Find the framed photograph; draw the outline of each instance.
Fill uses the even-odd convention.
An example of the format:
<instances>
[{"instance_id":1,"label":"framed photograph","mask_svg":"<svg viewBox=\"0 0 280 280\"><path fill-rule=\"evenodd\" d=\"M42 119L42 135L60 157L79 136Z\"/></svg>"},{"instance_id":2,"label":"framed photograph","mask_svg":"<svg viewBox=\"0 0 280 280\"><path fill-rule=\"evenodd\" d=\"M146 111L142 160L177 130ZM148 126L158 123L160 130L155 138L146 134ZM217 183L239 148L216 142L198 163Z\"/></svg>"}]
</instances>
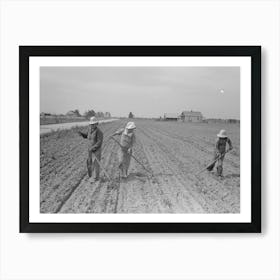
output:
<instances>
[{"instance_id":1,"label":"framed photograph","mask_svg":"<svg viewBox=\"0 0 280 280\"><path fill-rule=\"evenodd\" d=\"M19 46L20 110L20 232L79 232L130 233L235 232L261 232L261 46Z\"/></svg>"}]
</instances>

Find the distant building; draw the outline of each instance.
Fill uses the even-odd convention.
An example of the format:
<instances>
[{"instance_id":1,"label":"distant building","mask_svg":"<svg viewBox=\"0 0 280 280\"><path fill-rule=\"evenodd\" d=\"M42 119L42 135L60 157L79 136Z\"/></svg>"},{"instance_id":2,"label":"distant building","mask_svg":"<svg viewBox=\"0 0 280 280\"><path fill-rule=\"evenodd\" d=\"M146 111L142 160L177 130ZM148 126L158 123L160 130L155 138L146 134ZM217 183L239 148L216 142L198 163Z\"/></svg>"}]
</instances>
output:
<instances>
[{"instance_id":1,"label":"distant building","mask_svg":"<svg viewBox=\"0 0 280 280\"><path fill-rule=\"evenodd\" d=\"M240 120L236 119L227 119L226 121L227 123L240 124Z\"/></svg>"},{"instance_id":2,"label":"distant building","mask_svg":"<svg viewBox=\"0 0 280 280\"><path fill-rule=\"evenodd\" d=\"M165 113L164 116L164 120L173 121L179 121L177 120L181 117L177 115L179 114L173 113Z\"/></svg>"},{"instance_id":3,"label":"distant building","mask_svg":"<svg viewBox=\"0 0 280 280\"><path fill-rule=\"evenodd\" d=\"M184 122L202 122L203 120L203 116L201 112L195 111L183 111L181 115L181 120Z\"/></svg>"}]
</instances>

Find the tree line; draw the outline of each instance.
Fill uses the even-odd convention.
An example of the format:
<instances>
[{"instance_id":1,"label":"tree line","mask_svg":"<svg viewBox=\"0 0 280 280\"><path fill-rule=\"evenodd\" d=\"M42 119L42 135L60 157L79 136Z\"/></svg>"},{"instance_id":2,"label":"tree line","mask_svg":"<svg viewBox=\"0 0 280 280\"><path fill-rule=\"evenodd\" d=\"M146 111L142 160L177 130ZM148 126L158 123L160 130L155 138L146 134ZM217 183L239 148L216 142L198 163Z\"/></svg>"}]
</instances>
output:
<instances>
[{"instance_id":1,"label":"tree line","mask_svg":"<svg viewBox=\"0 0 280 280\"><path fill-rule=\"evenodd\" d=\"M88 119L93 116L97 117L98 118L111 117L111 113L109 112L105 112L105 113L100 111L96 112L92 109L86 111L82 114L80 113L78 109L74 109L76 110L70 110L66 115L66 116L73 115L77 117L84 117ZM131 112L129 112L128 117L129 118L135 118L134 114ZM42 113L39 115L44 116L50 116L53 114L47 113ZM62 116L64 115L59 115Z\"/></svg>"},{"instance_id":2,"label":"tree line","mask_svg":"<svg viewBox=\"0 0 280 280\"><path fill-rule=\"evenodd\" d=\"M77 109L72 111L78 116L82 116L86 118L89 118L93 116L100 118L107 117L111 117L111 116L110 112L105 112L105 113L100 111L96 112L93 110L92 109L90 110L85 111L83 115L80 114L79 109L78 111Z\"/></svg>"}]
</instances>

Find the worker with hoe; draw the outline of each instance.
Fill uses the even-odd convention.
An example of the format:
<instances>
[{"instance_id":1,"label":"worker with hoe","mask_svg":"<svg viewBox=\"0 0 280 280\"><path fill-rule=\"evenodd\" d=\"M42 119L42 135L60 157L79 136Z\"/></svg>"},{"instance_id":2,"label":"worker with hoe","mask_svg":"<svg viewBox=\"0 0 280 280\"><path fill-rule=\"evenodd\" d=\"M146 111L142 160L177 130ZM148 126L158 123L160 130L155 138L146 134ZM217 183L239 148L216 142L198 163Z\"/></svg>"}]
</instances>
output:
<instances>
[{"instance_id":1,"label":"worker with hoe","mask_svg":"<svg viewBox=\"0 0 280 280\"><path fill-rule=\"evenodd\" d=\"M135 131L136 127L134 123L135 122L128 122L125 128L123 128L115 132L112 136L112 137L116 135L121 135L120 140L119 161L119 167L122 179L123 178L127 178L128 174L128 171L130 163L132 152L132 148L135 143L136 138L135 135Z\"/></svg>"},{"instance_id":2,"label":"worker with hoe","mask_svg":"<svg viewBox=\"0 0 280 280\"><path fill-rule=\"evenodd\" d=\"M90 118L90 120L89 125L87 133L84 133L80 131L78 132L83 138L87 138L88 140L88 152L87 165L88 173L89 177L92 177L92 172L95 171L95 181L99 180L100 171L101 149L103 141L103 133L98 127L98 121L94 116Z\"/></svg>"},{"instance_id":3,"label":"worker with hoe","mask_svg":"<svg viewBox=\"0 0 280 280\"><path fill-rule=\"evenodd\" d=\"M221 177L222 177L223 169L223 161L226 153L231 150L233 149L231 141L228 137L226 132L225 130L221 130L217 135L218 137L216 141L214 153L213 164L212 164L209 166L207 168L208 171L212 171L217 161L217 175ZM227 142L229 146L229 148L227 151L226 146Z\"/></svg>"}]
</instances>

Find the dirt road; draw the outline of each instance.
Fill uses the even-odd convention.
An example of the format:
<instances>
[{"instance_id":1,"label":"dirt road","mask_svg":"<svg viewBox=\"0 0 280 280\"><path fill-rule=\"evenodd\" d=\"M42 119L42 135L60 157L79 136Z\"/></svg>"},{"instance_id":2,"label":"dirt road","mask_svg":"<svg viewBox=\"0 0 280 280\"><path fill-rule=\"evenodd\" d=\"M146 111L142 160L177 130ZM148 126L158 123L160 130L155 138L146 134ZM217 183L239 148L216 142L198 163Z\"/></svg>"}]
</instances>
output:
<instances>
[{"instance_id":1,"label":"dirt road","mask_svg":"<svg viewBox=\"0 0 280 280\"><path fill-rule=\"evenodd\" d=\"M77 122L65 122L61 123L49 124L40 125L40 134L43 134L52 132L60 130L70 129L77 126L86 126L88 125L88 121L81 121ZM115 121L118 119L106 119L102 120L99 120L99 123L106 123Z\"/></svg>"},{"instance_id":2,"label":"dirt road","mask_svg":"<svg viewBox=\"0 0 280 280\"><path fill-rule=\"evenodd\" d=\"M240 209L240 183L239 126L235 124L193 124L173 122L162 122L150 120L135 120L137 126L136 135L136 145L133 153L154 176L150 175L147 171L132 159L129 178L125 179L119 179L117 152L118 152L118 144L107 138L117 129L124 126L126 120L120 120L112 123L101 124L100 128L104 131L104 142L102 154L102 162L111 178L111 183L103 174L101 182L91 182L88 177L86 167L87 148L86 141L77 135L77 128L41 135L40 207L41 213L186 213L238 213ZM224 162L224 179L219 179L214 172L205 172L195 175L212 160L214 144L217 132L222 128L226 128L234 146L234 151L227 155Z\"/></svg>"}]
</instances>

